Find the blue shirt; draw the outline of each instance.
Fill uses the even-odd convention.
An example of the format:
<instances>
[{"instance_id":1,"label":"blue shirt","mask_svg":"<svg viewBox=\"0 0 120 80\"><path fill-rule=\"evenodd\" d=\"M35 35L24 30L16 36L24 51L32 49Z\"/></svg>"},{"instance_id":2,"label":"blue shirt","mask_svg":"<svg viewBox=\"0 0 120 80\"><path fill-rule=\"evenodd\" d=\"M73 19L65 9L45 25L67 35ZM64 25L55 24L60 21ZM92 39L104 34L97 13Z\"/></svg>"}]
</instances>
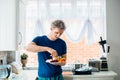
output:
<instances>
[{"instance_id":1,"label":"blue shirt","mask_svg":"<svg viewBox=\"0 0 120 80\"><path fill-rule=\"evenodd\" d=\"M46 51L42 52L38 52L38 64L39 62L38 69L38 76L43 77L52 77L60 75L62 72L61 66L58 65L56 66L49 63L46 63L47 58L48 59L51 59L52 58L50 53L49 53ZM66 54L66 44L62 39L58 38L57 40L53 41L50 40L50 38L49 40L47 36L37 36L34 40L33 38L33 42L40 46L43 46L52 48L56 50L58 54L58 56L60 56L64 54Z\"/></svg>"}]
</instances>

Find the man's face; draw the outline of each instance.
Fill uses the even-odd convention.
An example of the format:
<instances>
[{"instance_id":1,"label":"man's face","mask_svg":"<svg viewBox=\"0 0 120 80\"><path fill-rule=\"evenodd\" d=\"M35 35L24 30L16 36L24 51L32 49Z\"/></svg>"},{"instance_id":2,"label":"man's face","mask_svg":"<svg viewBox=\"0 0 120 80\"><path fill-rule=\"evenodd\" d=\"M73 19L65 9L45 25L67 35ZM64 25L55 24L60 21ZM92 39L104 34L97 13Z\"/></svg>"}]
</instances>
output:
<instances>
[{"instance_id":1,"label":"man's face","mask_svg":"<svg viewBox=\"0 0 120 80\"><path fill-rule=\"evenodd\" d=\"M55 40L61 36L64 31L63 29L57 28L51 28L51 36L53 40Z\"/></svg>"}]
</instances>

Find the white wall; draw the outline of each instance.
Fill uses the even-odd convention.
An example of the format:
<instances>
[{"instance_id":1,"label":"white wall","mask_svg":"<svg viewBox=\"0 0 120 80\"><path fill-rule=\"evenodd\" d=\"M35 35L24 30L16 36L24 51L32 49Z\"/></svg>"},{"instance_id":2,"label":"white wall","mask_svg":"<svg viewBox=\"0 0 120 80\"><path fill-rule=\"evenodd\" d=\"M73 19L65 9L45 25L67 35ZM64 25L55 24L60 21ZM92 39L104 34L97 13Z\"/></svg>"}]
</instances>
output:
<instances>
[{"instance_id":1,"label":"white wall","mask_svg":"<svg viewBox=\"0 0 120 80\"><path fill-rule=\"evenodd\" d=\"M109 45L110 43L111 49L110 54L108 56L109 69L114 71L119 75L114 79L116 80L120 80L120 36L119 38L120 34L120 0L106 0L106 9L107 7L106 11L108 12L106 12L107 16L106 14L107 20L106 19L107 23L107 41Z\"/></svg>"}]
</instances>

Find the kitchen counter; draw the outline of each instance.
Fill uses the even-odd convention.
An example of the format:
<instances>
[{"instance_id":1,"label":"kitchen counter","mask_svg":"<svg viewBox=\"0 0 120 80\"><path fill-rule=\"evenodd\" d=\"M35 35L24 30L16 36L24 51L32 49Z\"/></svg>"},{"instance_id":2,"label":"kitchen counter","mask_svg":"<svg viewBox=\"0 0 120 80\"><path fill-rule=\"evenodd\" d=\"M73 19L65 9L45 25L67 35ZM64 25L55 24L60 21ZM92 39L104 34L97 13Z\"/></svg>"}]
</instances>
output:
<instances>
[{"instance_id":1,"label":"kitchen counter","mask_svg":"<svg viewBox=\"0 0 120 80\"><path fill-rule=\"evenodd\" d=\"M12 73L9 78L9 80L28 80L26 75L25 72L22 71L18 74Z\"/></svg>"},{"instance_id":2,"label":"kitchen counter","mask_svg":"<svg viewBox=\"0 0 120 80\"><path fill-rule=\"evenodd\" d=\"M67 80L114 80L115 76L117 76L117 74L115 72L111 71L102 71L98 72L92 72L92 74L90 75L73 75L73 73L71 72L63 72L64 79ZM35 79L37 76L37 70L23 70L21 73L14 78L10 80L35 80Z\"/></svg>"},{"instance_id":3,"label":"kitchen counter","mask_svg":"<svg viewBox=\"0 0 120 80\"><path fill-rule=\"evenodd\" d=\"M35 80L35 79L37 76L37 70L23 70L18 74L17 75L15 74L10 75L13 76L8 80Z\"/></svg>"},{"instance_id":4,"label":"kitchen counter","mask_svg":"<svg viewBox=\"0 0 120 80\"><path fill-rule=\"evenodd\" d=\"M68 73L67 72L65 73L63 72L63 73L65 80L114 80L115 76L117 76L117 73L114 72L112 71L100 71L100 72L92 72L92 74L91 75L73 75L72 73ZM66 73L67 73L67 74Z\"/></svg>"}]
</instances>

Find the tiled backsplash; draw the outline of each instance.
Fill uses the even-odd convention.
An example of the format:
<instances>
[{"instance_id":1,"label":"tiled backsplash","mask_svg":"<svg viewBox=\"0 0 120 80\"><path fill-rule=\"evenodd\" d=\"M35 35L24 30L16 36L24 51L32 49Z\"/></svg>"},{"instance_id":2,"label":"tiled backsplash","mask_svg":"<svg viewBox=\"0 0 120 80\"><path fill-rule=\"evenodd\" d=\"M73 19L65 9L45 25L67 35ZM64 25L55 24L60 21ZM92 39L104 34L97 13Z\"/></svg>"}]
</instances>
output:
<instances>
[{"instance_id":1,"label":"tiled backsplash","mask_svg":"<svg viewBox=\"0 0 120 80\"><path fill-rule=\"evenodd\" d=\"M7 56L6 52L2 51L0 51L0 64L6 64L7 62L7 57L5 56Z\"/></svg>"},{"instance_id":2,"label":"tiled backsplash","mask_svg":"<svg viewBox=\"0 0 120 80\"><path fill-rule=\"evenodd\" d=\"M16 57L16 52L14 51L10 51L8 52L7 53L7 63L11 63L11 62L15 61Z\"/></svg>"},{"instance_id":3,"label":"tiled backsplash","mask_svg":"<svg viewBox=\"0 0 120 80\"><path fill-rule=\"evenodd\" d=\"M14 61L16 61L16 51L0 51L0 64L4 63L2 64L8 64Z\"/></svg>"}]
</instances>

